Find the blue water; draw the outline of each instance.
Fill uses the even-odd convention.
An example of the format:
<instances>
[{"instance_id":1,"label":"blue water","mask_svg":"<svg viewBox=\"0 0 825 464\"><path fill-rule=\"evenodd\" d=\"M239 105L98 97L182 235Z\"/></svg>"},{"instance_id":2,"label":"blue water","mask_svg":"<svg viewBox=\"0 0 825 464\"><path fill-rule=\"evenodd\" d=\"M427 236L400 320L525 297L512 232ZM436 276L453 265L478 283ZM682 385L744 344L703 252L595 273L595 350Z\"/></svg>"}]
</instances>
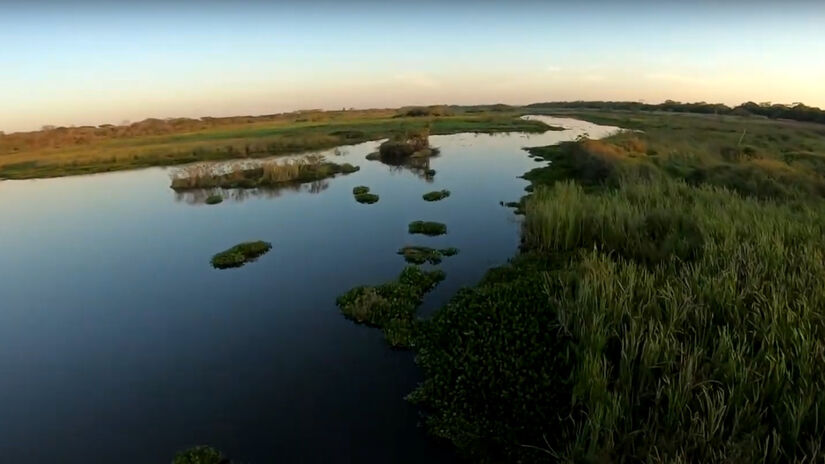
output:
<instances>
[{"instance_id":1,"label":"blue water","mask_svg":"<svg viewBox=\"0 0 825 464\"><path fill-rule=\"evenodd\" d=\"M402 399L420 378L410 353L388 349L380 331L354 324L342 317L334 303L337 296L355 285L380 283L395 277L405 264L396 251L405 245L457 246L462 252L440 264L448 278L425 299L424 314L443 304L458 288L476 283L488 267L503 264L518 251L520 219L498 202L519 200L527 183L516 177L538 165L521 148L570 140L585 132L597 137L610 130L579 121L545 118L570 130L540 134L459 135L431 137L431 143L442 150L430 163L437 173L431 183L410 171L363 159L378 142L342 147L343 156L323 152L331 160L362 166L359 172L301 188L261 192L234 192L222 205L203 205L204 193L177 194L169 188L170 169L161 168L54 179L0 182L0 456L11 463L102 463L137 464L169 462L177 450L208 443L241 463L299 462L410 463L453 461L449 448L431 440L418 425L418 411ZM243 240L271 241L273 251L240 269L217 271L209 265L210 256ZM407 223L418 219L446 222L450 233L440 237L408 236ZM374 205L356 204L350 190L357 185L368 185L381 199ZM447 188L453 193L448 199L432 203L421 200L422 193Z\"/></svg>"}]
</instances>

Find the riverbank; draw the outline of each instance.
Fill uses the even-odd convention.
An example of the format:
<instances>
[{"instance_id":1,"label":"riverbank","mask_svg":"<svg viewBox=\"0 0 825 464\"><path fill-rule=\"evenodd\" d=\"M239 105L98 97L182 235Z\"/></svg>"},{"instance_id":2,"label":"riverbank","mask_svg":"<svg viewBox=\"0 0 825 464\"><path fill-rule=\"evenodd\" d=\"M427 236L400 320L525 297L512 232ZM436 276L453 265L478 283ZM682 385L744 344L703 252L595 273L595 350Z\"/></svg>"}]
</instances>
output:
<instances>
[{"instance_id":1,"label":"riverbank","mask_svg":"<svg viewBox=\"0 0 825 464\"><path fill-rule=\"evenodd\" d=\"M428 128L431 135L440 135L467 132L543 132L552 128L540 122L521 119L523 113L514 108L474 107L449 107L449 111L412 111L408 109L391 110L313 111L263 117L231 118L206 118L181 122L149 120L127 126L101 126L97 128L60 128L37 132L3 135L0 139L0 179L45 178L124 170L155 166L167 166L194 162L243 158L257 158L327 149L390 137L396 134ZM227 119L220 124L213 121Z\"/></svg>"},{"instance_id":2,"label":"riverbank","mask_svg":"<svg viewBox=\"0 0 825 464\"><path fill-rule=\"evenodd\" d=\"M490 270L479 286L463 291L430 319L420 323L413 344L426 379L410 398L426 410L429 431L452 442L467 455L482 462L617 461L648 459L714 461L786 461L821 458L825 431L825 357L825 321L819 308L825 307L825 244L825 189L825 142L815 127L728 117L591 112L574 115L593 122L613 124L644 131L529 150L532 154L554 162L525 174L534 192L524 199L523 252L508 265Z\"/></svg>"}]
</instances>

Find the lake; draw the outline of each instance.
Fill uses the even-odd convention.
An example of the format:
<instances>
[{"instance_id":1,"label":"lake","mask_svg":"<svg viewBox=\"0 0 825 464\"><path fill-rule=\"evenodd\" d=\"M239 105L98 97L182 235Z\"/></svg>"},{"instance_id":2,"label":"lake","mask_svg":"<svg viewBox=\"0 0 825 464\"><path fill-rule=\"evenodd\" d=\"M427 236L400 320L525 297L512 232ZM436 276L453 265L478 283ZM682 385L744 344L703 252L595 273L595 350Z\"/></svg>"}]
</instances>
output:
<instances>
[{"instance_id":1,"label":"lake","mask_svg":"<svg viewBox=\"0 0 825 464\"><path fill-rule=\"evenodd\" d=\"M414 388L419 377L411 353L389 349L380 330L357 325L341 316L334 298L356 285L381 283L395 278L406 263L396 252L403 245L455 246L461 252L438 265L448 276L425 300L421 315L440 307L461 287L475 284L488 268L503 264L518 251L520 218L499 202L518 201L528 183L517 176L538 165L521 147L548 145L587 134L596 139L616 129L569 119L534 116L566 130L532 134L463 134L429 137L442 152L430 161L437 174L429 181L411 170L364 159L379 146L377 141L322 152L331 161L357 164L361 171L294 189L232 192L221 205L203 205L204 192L176 193L169 188L171 169L158 168L65 178L0 182L0 457L17 464L53 462L141 464L170 462L176 451L198 444L211 444L240 463L298 462L411 463L452 461L449 447L436 443L418 426L419 412L402 398ZM238 269L217 271L208 264L212 255L243 240L271 241L274 249L257 261ZM409 236L406 224L418 219L446 222L450 233L437 237ZM352 187L364 184L381 197L375 205L355 203ZM439 202L425 202L422 193L449 188L452 196Z\"/></svg>"}]
</instances>

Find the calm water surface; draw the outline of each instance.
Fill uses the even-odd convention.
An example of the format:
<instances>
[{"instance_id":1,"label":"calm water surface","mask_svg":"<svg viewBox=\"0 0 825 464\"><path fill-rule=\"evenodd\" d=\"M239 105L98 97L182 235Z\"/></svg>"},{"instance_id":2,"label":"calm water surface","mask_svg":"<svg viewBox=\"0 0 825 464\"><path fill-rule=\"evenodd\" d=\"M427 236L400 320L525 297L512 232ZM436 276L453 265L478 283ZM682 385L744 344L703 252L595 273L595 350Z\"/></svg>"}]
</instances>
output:
<instances>
[{"instance_id":1,"label":"calm water surface","mask_svg":"<svg viewBox=\"0 0 825 464\"><path fill-rule=\"evenodd\" d=\"M363 159L379 145L375 141L324 153L332 160L360 165L360 172L283 191L235 192L219 206L205 206L202 193L175 194L169 187L169 171L161 168L55 179L0 182L0 457L17 464L56 462L140 464L169 462L176 451L197 444L211 444L242 463L296 462L411 463L452 461L448 448L432 442L418 426L418 411L401 398L414 388L419 377L410 353L389 350L380 331L357 325L341 316L334 303L336 296L356 285L380 283L395 277L405 264L395 251L407 244L459 247L461 253L442 262L448 278L425 299L424 313L443 304L460 287L475 284L487 268L502 264L516 253L519 240L519 218L498 203L518 200L527 182L516 177L538 165L521 148L574 139L584 133L600 138L614 129L573 120L537 117L569 130L540 134L458 135L430 137L442 154L430 162L437 174L431 183L410 171ZM216 271L208 261L214 253L244 240L270 240L274 249L258 261L238 270ZM419 219L446 222L450 234L433 238L407 235L407 223ZM359 205L352 199L352 186L367 185L382 198L374 205ZM423 192L444 188L453 192L447 200L431 203L421 200Z\"/></svg>"}]
</instances>

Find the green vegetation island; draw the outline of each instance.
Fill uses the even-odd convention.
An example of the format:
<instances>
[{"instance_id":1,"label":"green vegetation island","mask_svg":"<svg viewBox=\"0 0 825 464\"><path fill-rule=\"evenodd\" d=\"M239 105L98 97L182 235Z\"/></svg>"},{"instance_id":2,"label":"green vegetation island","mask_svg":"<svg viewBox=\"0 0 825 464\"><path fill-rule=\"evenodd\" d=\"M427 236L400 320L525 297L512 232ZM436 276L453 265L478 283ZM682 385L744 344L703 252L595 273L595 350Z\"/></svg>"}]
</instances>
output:
<instances>
[{"instance_id":1,"label":"green vegetation island","mask_svg":"<svg viewBox=\"0 0 825 464\"><path fill-rule=\"evenodd\" d=\"M254 260L270 251L272 247L270 243L262 241L255 241L251 242L243 242L228 249L214 255L211 260L212 266L217 269L223 269L240 267Z\"/></svg>"},{"instance_id":2,"label":"green vegetation island","mask_svg":"<svg viewBox=\"0 0 825 464\"><path fill-rule=\"evenodd\" d=\"M447 233L447 228L445 224L431 221L419 221L421 220L412 222L408 225L408 232L411 234L420 234L432 236L442 235Z\"/></svg>"},{"instance_id":3,"label":"green vegetation island","mask_svg":"<svg viewBox=\"0 0 825 464\"><path fill-rule=\"evenodd\" d=\"M429 192L423 195L423 199L428 202L439 201L450 196L450 191L445 189L442 190Z\"/></svg>"}]
</instances>

